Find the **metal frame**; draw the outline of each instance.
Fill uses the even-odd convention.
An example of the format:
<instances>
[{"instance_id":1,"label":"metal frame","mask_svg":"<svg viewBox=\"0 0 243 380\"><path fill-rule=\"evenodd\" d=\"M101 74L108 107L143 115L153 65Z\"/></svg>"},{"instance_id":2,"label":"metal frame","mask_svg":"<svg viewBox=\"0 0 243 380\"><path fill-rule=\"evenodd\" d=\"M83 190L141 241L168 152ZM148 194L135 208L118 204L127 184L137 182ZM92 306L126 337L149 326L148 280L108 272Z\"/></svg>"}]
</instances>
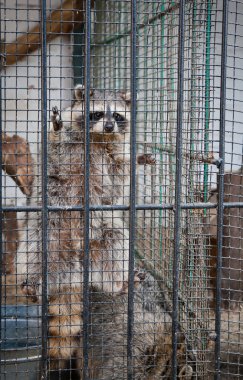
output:
<instances>
[{"instance_id":1,"label":"metal frame","mask_svg":"<svg viewBox=\"0 0 243 380\"><path fill-rule=\"evenodd\" d=\"M86 0L85 11L85 64L84 68L85 86L85 157L84 184L84 257L83 298L83 359L84 357L83 376L84 380L89 379L89 372L88 367L89 359L88 355L89 341L88 329L89 319L89 246L89 214L90 210L89 199L89 146L90 140L89 127L90 121L89 117L90 103L90 58L91 36L91 0Z\"/></svg>"},{"instance_id":2,"label":"metal frame","mask_svg":"<svg viewBox=\"0 0 243 380\"><path fill-rule=\"evenodd\" d=\"M173 299L172 322L172 343L173 351L172 362L173 370L172 375L175 380L177 376L177 348L178 340L177 342L178 326L178 305L179 277L179 263L180 241L180 234L181 226L180 228L181 202L181 189L182 167L182 134L183 112L183 102L184 96L183 92L184 88L184 39L185 15L185 1L181 0L179 10L179 32L178 55L178 81L177 114L177 124L176 155L176 169L175 192L175 202L173 210L174 212L174 246L173 269Z\"/></svg>"},{"instance_id":3,"label":"metal frame","mask_svg":"<svg viewBox=\"0 0 243 380\"><path fill-rule=\"evenodd\" d=\"M221 63L221 72L220 95L220 130L219 151L220 163L218 177L219 175L218 186L218 199L217 222L217 239L218 243L217 252L217 267L216 290L216 307L215 330L216 335L215 354L215 378L220 380L220 368L221 330L221 280L222 258L223 227L224 199L224 172L225 150L225 122L226 100L226 83L227 45L228 17L228 0L223 0L222 32L222 40Z\"/></svg>"},{"instance_id":4,"label":"metal frame","mask_svg":"<svg viewBox=\"0 0 243 380\"><path fill-rule=\"evenodd\" d=\"M48 176L47 167L47 143L48 139L47 132L47 47L46 24L46 0L41 1L41 32L42 30L41 39L41 111L42 133L42 180L42 232L42 246L43 254L42 277L43 280L42 285L42 349L41 372L43 378L47 377L48 365L47 343L48 341L48 206L47 187L48 183L47 174Z\"/></svg>"},{"instance_id":5,"label":"metal frame","mask_svg":"<svg viewBox=\"0 0 243 380\"><path fill-rule=\"evenodd\" d=\"M221 302L221 277L223 226L223 213L225 208L234 208L243 207L243 202L224 203L224 165L225 145L224 141L225 131L226 83L227 48L228 0L223 0L221 71L220 108L220 143L219 158L216 163L219 170L219 203L198 202L185 204L181 202L181 180L182 170L181 166L182 146L184 53L185 5L188 1L182 0L165 11L160 12L157 17L162 17L167 13L179 7L179 23L178 78L177 123L176 168L175 204L136 204L136 180L135 176L136 164L136 105L137 83L136 79L137 63L136 59L137 39L137 31L145 25L137 25L136 7L137 1L131 0L131 30L125 34L131 33L131 92L132 96L131 119L131 154L130 187L130 206L119 205L109 206L89 206L89 132L90 84L91 21L91 0L86 0L85 13L85 132L85 194L83 207L68 207L69 211L84 211L84 226L85 230L84 251L84 288L83 295L84 311L83 315L84 325L84 331L83 336L84 340L83 355L84 359L83 378L88 380L88 359L89 337L88 333L89 311L89 212L95 210L129 210L130 219L129 260L129 285L128 308L129 317L127 330L128 336L127 347L128 379L133 379L132 360L133 308L134 276L134 257L136 232L135 228L136 210L173 210L175 219L174 234L175 247L174 252L173 277L173 309L172 313L173 325L173 379L177 379L177 360L176 355L178 324L178 294L179 286L178 282L179 276L178 269L180 234L180 212L184 209L210 209L217 208L217 222L218 226L217 237L218 242L217 273L216 318L215 328L216 336L215 361L216 379L220 379L220 364ZM65 206L48 206L47 191L47 70L46 0L41 0L41 27L42 33L41 56L41 97L42 141L42 206L3 206L1 197L1 212L19 211L32 212L42 211L42 222L43 230L42 234L43 264L42 331L42 379L47 379L48 359L47 354L48 318L47 297L48 269L47 228L49 210L54 211L67 210ZM0 132L2 132L2 121L0 117ZM0 182L2 192L2 175ZM2 218L0 225L2 229Z\"/></svg>"}]
</instances>

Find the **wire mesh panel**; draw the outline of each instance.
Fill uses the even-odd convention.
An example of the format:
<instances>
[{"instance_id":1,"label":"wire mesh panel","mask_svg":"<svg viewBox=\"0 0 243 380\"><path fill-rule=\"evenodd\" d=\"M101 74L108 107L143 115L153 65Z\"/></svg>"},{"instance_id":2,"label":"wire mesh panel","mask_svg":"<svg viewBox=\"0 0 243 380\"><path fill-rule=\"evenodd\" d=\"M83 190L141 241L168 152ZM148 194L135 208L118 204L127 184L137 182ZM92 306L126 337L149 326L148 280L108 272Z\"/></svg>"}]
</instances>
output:
<instances>
[{"instance_id":1,"label":"wire mesh panel","mask_svg":"<svg viewBox=\"0 0 243 380\"><path fill-rule=\"evenodd\" d=\"M1 316L0 379L179 379L225 379L242 377L242 270L241 266L242 202L242 154L243 138L241 105L242 101L243 0L227 0L187 1L155 0L95 1L55 0L33 1L1 0L1 165Z\"/></svg>"}]
</instances>

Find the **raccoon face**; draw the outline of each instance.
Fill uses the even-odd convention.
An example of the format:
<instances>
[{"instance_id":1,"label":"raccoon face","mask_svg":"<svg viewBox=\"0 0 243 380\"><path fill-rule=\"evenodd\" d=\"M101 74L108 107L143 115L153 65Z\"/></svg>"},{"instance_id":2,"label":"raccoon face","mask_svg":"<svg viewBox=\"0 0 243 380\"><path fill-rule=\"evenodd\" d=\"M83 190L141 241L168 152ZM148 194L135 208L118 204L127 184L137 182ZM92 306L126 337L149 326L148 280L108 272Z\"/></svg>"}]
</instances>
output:
<instances>
[{"instance_id":1,"label":"raccoon face","mask_svg":"<svg viewBox=\"0 0 243 380\"><path fill-rule=\"evenodd\" d=\"M98 112L96 109L98 108L94 107L90 114L90 132L97 133L104 133L108 134L113 133L124 133L128 131L129 124L127 118L126 111L120 107L119 112L118 111L115 103L111 102L103 105Z\"/></svg>"},{"instance_id":2,"label":"raccoon face","mask_svg":"<svg viewBox=\"0 0 243 380\"><path fill-rule=\"evenodd\" d=\"M119 138L119 137L130 131L130 94L127 92L111 92L92 90L90 94L90 109L89 116L90 122L89 127L94 139L96 138L100 140L108 141ZM76 132L76 134L84 131L85 126L84 115L84 108L85 104L84 99L84 87L78 84L75 88L75 99L72 107L68 108L62 112L62 125L67 132Z\"/></svg>"}]
</instances>

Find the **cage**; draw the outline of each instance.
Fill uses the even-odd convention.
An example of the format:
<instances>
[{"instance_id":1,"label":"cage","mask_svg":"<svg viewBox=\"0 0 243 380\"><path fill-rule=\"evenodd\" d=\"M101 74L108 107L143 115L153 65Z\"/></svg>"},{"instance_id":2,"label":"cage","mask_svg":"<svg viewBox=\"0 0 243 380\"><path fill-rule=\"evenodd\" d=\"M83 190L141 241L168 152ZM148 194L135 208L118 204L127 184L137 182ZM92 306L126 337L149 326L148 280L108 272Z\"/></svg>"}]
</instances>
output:
<instances>
[{"instance_id":1,"label":"cage","mask_svg":"<svg viewBox=\"0 0 243 380\"><path fill-rule=\"evenodd\" d=\"M242 248L242 204L243 189L242 156L243 141L242 118L243 0L123 0L119 1L107 0L0 0L1 18L1 84L0 88L1 164L1 309L0 379L105 379L240 379L243 375L242 303L243 275L241 252Z\"/></svg>"}]
</instances>

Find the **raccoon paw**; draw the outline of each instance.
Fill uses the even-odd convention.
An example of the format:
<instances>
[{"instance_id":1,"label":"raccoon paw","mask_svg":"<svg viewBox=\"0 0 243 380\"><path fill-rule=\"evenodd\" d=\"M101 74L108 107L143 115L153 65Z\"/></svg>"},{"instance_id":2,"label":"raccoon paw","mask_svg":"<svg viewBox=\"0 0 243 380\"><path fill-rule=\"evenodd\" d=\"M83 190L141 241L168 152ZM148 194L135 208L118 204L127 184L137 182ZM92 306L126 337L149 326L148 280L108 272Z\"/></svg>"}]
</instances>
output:
<instances>
[{"instance_id":1,"label":"raccoon paw","mask_svg":"<svg viewBox=\"0 0 243 380\"><path fill-rule=\"evenodd\" d=\"M48 340L49 352L49 357L51 370L55 370L66 369L69 362L70 365L71 360L75 359L75 353L78 347L78 343L80 343L77 337L69 336L61 337L63 336L52 336L51 333Z\"/></svg>"},{"instance_id":2,"label":"raccoon paw","mask_svg":"<svg viewBox=\"0 0 243 380\"><path fill-rule=\"evenodd\" d=\"M52 109L52 114L51 119L53 126L53 128L55 132L59 131L62 127L62 123L61 116L57 107L55 105Z\"/></svg>"},{"instance_id":3,"label":"raccoon paw","mask_svg":"<svg viewBox=\"0 0 243 380\"><path fill-rule=\"evenodd\" d=\"M145 280L146 276L146 272L139 268L134 270L134 288L136 288ZM123 283L123 286L120 292L118 293L122 294L126 294L128 293L128 289L129 285L128 281L127 281Z\"/></svg>"},{"instance_id":4,"label":"raccoon paw","mask_svg":"<svg viewBox=\"0 0 243 380\"><path fill-rule=\"evenodd\" d=\"M154 157L150 154L144 154L137 157L137 163L140 165L155 165L156 163L156 161Z\"/></svg>"},{"instance_id":5,"label":"raccoon paw","mask_svg":"<svg viewBox=\"0 0 243 380\"><path fill-rule=\"evenodd\" d=\"M192 379L193 375L193 370L191 366L187 364L185 364L180 370L178 377L180 379L184 379L188 380Z\"/></svg>"},{"instance_id":6,"label":"raccoon paw","mask_svg":"<svg viewBox=\"0 0 243 380\"><path fill-rule=\"evenodd\" d=\"M52 107L52 111L53 115L57 115L59 112L57 106L53 106L55 107Z\"/></svg>"},{"instance_id":7,"label":"raccoon paw","mask_svg":"<svg viewBox=\"0 0 243 380\"><path fill-rule=\"evenodd\" d=\"M36 303L38 300L39 293L38 295L39 286L37 283L31 282L27 280L23 282L21 286L21 289L23 293L26 297L30 298L30 300L34 303Z\"/></svg>"},{"instance_id":8,"label":"raccoon paw","mask_svg":"<svg viewBox=\"0 0 243 380\"><path fill-rule=\"evenodd\" d=\"M137 280L139 282L143 282L145 279L147 275L145 271L146 270L140 269L142 268L137 268L136 270L136 267L134 273L135 281Z\"/></svg>"}]
</instances>

